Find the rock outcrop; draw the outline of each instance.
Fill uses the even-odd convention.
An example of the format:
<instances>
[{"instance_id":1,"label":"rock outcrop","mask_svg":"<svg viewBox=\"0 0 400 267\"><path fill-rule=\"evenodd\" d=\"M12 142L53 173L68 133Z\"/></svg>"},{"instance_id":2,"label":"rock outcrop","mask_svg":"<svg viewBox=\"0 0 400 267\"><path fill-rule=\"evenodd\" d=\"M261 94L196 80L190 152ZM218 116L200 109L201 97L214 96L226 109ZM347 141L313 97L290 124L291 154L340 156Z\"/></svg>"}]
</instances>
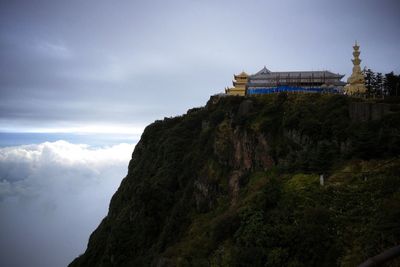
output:
<instances>
[{"instance_id":1,"label":"rock outcrop","mask_svg":"<svg viewBox=\"0 0 400 267\"><path fill-rule=\"evenodd\" d=\"M280 94L256 98L232 97L212 98L205 107L190 110L186 115L155 122L147 127L133 153L127 174L111 201L108 214L91 236L85 253L74 260L69 266L296 266L331 266L339 262L344 266L369 255L377 254L372 247L389 246L398 239L398 221L391 221L397 209L375 218L384 205L400 205L399 193L400 183L394 177L399 163L393 160L384 171L376 167L400 155L399 129L400 121L399 112L387 112L385 105L370 106L358 99L355 105L349 97L334 95L292 95ZM361 237L372 233L381 223L388 223L385 233L367 240ZM319 187L319 173L330 177L323 187ZM357 174L370 170L368 184L363 177L359 180ZM391 184L388 188L380 181L387 181ZM363 189L370 197L362 197ZM363 232L353 233L352 228Z\"/></svg>"}]
</instances>

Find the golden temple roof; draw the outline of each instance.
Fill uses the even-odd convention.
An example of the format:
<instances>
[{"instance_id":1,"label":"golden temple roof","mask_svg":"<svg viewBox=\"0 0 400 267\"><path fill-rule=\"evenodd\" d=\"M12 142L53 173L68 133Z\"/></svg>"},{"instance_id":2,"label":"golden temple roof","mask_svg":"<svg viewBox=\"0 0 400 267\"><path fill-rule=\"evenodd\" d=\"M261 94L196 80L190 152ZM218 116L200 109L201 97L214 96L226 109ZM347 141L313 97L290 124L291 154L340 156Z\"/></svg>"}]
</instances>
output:
<instances>
[{"instance_id":1,"label":"golden temple roof","mask_svg":"<svg viewBox=\"0 0 400 267\"><path fill-rule=\"evenodd\" d=\"M234 75L235 79L238 77L239 78L247 78L249 75L243 71L239 74L238 75Z\"/></svg>"}]
</instances>

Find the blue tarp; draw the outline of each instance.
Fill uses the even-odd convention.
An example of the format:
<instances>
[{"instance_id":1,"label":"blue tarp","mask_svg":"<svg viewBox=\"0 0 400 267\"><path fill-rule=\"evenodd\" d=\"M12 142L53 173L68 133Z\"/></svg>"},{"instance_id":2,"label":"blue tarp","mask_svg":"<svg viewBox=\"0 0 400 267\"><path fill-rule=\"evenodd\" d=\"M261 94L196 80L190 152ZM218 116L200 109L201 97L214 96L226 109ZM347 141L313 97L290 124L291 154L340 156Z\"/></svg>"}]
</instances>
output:
<instances>
[{"instance_id":1,"label":"blue tarp","mask_svg":"<svg viewBox=\"0 0 400 267\"><path fill-rule=\"evenodd\" d=\"M278 87L266 88L254 87L256 88L249 87L247 90L247 94L251 95L254 94L267 94L283 92L300 92L321 93L339 93L339 91L335 88L314 88L296 87L284 86L280 86Z\"/></svg>"}]
</instances>

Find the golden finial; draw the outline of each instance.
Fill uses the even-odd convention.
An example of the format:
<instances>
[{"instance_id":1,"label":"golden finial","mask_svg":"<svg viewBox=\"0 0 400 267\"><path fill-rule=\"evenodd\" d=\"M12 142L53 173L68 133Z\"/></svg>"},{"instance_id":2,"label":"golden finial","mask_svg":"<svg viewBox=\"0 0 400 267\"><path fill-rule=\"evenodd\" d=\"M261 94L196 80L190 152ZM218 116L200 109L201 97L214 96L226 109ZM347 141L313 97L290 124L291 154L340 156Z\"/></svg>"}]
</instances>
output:
<instances>
[{"instance_id":1,"label":"golden finial","mask_svg":"<svg viewBox=\"0 0 400 267\"><path fill-rule=\"evenodd\" d=\"M353 56L354 58L352 59L353 65L352 73L350 77L349 77L347 81L349 83L345 86L345 90L346 94L360 96L365 94L367 90L365 86L364 76L363 76L360 65L361 61L359 57L360 53L358 44L356 39L354 47Z\"/></svg>"}]
</instances>

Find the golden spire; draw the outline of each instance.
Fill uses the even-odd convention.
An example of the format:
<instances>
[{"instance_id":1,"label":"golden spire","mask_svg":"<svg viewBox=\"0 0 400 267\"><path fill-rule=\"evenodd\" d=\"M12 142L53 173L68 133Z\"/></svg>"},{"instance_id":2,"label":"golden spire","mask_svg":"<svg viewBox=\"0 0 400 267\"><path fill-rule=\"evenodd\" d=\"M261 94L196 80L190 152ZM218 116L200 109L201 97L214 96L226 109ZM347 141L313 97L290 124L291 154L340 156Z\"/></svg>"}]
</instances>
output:
<instances>
[{"instance_id":1,"label":"golden spire","mask_svg":"<svg viewBox=\"0 0 400 267\"><path fill-rule=\"evenodd\" d=\"M351 95L361 95L365 94L367 90L365 86L364 76L362 73L360 65L361 61L359 57L360 54L358 42L356 40L355 43L353 47L353 56L354 58L352 59L353 65L352 73L348 80L347 79L348 85L345 86L345 90L346 94Z\"/></svg>"}]
</instances>

